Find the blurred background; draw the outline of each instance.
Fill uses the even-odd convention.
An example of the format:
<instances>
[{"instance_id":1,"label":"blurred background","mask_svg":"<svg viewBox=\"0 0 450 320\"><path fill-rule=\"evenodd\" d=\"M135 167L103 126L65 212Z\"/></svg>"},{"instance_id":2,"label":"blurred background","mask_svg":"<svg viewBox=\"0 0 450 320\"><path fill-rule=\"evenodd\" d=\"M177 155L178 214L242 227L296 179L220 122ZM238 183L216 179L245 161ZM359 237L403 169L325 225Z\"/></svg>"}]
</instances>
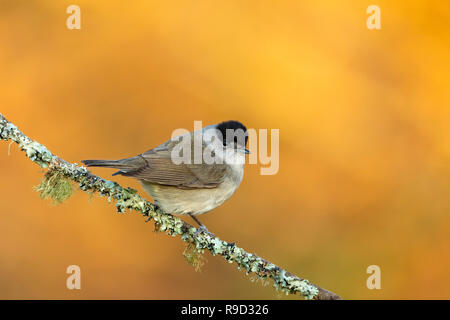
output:
<instances>
[{"instance_id":1,"label":"blurred background","mask_svg":"<svg viewBox=\"0 0 450 320\"><path fill-rule=\"evenodd\" d=\"M280 169L277 175L261 176L259 165L247 165L243 183L229 202L200 218L213 233L349 299L450 299L450 194L450 89L450 3L446 1L255 1L89 1L1 0L0 5L0 111L25 133L68 161L79 163L81 159L117 159L139 154L169 139L174 128L193 129L193 120L202 120L205 125L236 118L251 128L280 129ZM183 258L184 243L180 239L153 232L153 225L134 211L121 215L103 198L79 191L65 203L57 206L40 199L32 187L40 183L43 171L12 146L8 157L8 142L0 143L0 293L2 299L48 298L201 299L292 299L248 279L237 267L207 253L207 264L197 273ZM72 264L81 266L82 290L67 290L65 268ZM381 30L366 29L366 8L373 3L381 8ZM81 30L66 29L67 6L74 3L81 7ZM370 264L381 267L381 290L368 290L366 269ZM144 191L136 180L118 176L113 181ZM91 171L107 179L115 171L99 168Z\"/></svg>"}]
</instances>

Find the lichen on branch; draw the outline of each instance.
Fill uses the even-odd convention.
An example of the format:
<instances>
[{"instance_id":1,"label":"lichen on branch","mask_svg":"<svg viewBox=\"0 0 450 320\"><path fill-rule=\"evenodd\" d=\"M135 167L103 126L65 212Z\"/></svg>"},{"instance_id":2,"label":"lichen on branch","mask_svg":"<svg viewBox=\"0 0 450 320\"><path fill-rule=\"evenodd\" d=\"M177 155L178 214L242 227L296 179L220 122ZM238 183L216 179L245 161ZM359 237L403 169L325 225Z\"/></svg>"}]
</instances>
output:
<instances>
[{"instance_id":1,"label":"lichen on branch","mask_svg":"<svg viewBox=\"0 0 450 320\"><path fill-rule=\"evenodd\" d=\"M43 180L41 182L35 189L39 194L42 199L52 199L55 205L63 202L68 199L74 193L73 186L70 179L64 176L60 171L56 170L49 170L44 176Z\"/></svg>"},{"instance_id":2,"label":"lichen on branch","mask_svg":"<svg viewBox=\"0 0 450 320\"><path fill-rule=\"evenodd\" d=\"M339 296L295 275L256 255L247 252L233 243L229 243L207 233L196 233L197 229L179 218L163 212L138 194L136 190L129 188L124 188L115 182L104 179L89 172L85 167L70 163L52 154L46 147L23 134L17 127L0 114L0 139L16 142L21 150L25 152L28 158L42 167L48 169L40 185L36 187L42 198L51 198L54 203L59 203L67 199L73 192L73 183L77 184L81 190L92 193L96 193L107 198L109 202L114 202L118 213L124 213L127 209L140 212L148 221L153 220L156 230L174 236L179 236L188 244L184 253L186 259L197 269L204 263L202 255L207 249L213 256L220 255L230 263L236 263L239 269L245 270L247 275L252 275L263 282L269 279L273 280L274 288L287 294L299 294L306 299L341 299Z\"/></svg>"}]
</instances>

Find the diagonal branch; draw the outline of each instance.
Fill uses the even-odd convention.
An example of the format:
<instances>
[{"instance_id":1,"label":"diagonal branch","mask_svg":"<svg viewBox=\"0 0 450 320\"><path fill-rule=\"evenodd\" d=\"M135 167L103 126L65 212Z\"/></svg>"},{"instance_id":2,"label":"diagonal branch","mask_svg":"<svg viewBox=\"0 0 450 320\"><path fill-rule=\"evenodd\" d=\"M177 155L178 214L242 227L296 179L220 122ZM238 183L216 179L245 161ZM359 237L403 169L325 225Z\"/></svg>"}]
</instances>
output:
<instances>
[{"instance_id":1,"label":"diagonal branch","mask_svg":"<svg viewBox=\"0 0 450 320\"><path fill-rule=\"evenodd\" d=\"M26 152L28 158L42 167L48 169L43 182L38 188L43 196L52 197L54 201L61 201L70 196L72 188L70 181L76 182L82 191L97 192L102 196L108 196L108 201L115 200L118 212L123 212L127 209L132 209L138 211L149 220L153 219L156 229L173 236L179 235L188 244L188 248L194 251L191 257L203 253L205 249L210 251L212 255L219 255L229 262L235 262L239 269L244 268L247 274L253 273L260 279L273 279L275 288L289 294L299 294L306 299L329 300L341 299L339 296L295 275L256 255L249 253L238 247L233 243L229 243L206 233L195 234L196 228L177 217L163 212L137 194L136 190L121 187L118 183L106 180L89 172L85 167L70 163L54 155L44 146L28 137L0 113L0 138L16 142L22 150Z\"/></svg>"}]
</instances>

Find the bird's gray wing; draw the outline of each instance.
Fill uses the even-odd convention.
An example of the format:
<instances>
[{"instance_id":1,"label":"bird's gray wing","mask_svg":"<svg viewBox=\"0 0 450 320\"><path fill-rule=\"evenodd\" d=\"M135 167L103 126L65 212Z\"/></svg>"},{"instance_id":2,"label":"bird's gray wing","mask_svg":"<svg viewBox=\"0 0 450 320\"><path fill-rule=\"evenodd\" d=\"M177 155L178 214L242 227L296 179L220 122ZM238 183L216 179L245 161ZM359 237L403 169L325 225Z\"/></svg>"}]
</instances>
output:
<instances>
[{"instance_id":1,"label":"bird's gray wing","mask_svg":"<svg viewBox=\"0 0 450 320\"><path fill-rule=\"evenodd\" d=\"M154 149L148 151L140 155L147 163L145 166L135 171L123 173L123 175L132 177L152 183L171 186L176 186L180 188L190 189L199 188L213 188L218 186L224 179L226 171L226 165L222 164L208 164L204 163L200 164L185 164L187 163L175 164L172 160L171 155L171 151L174 145L174 141L169 141L164 144Z\"/></svg>"}]
</instances>

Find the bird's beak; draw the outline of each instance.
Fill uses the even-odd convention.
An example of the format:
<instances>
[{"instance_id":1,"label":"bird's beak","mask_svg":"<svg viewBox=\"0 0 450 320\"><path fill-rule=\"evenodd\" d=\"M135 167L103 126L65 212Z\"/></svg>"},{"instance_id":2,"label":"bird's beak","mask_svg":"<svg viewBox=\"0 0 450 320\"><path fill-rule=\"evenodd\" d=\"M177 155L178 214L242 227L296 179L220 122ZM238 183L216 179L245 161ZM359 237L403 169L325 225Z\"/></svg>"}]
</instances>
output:
<instances>
[{"instance_id":1,"label":"bird's beak","mask_svg":"<svg viewBox=\"0 0 450 320\"><path fill-rule=\"evenodd\" d=\"M243 148L238 148L234 150L240 153L246 154L250 154L251 152L247 149L245 148L241 149Z\"/></svg>"}]
</instances>

